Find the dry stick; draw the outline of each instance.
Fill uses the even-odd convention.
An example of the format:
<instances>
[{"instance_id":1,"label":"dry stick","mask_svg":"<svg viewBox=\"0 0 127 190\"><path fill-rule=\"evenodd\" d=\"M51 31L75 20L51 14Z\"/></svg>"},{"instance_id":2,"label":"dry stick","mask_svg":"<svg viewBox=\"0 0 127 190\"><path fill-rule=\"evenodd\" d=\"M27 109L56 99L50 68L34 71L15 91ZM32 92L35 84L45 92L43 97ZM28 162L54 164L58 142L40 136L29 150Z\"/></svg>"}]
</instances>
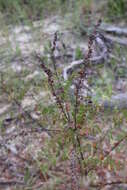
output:
<instances>
[{"instance_id":1,"label":"dry stick","mask_svg":"<svg viewBox=\"0 0 127 190\"><path fill-rule=\"evenodd\" d=\"M26 185L22 182L18 181L0 181L0 186L8 186L21 185Z\"/></svg>"},{"instance_id":2,"label":"dry stick","mask_svg":"<svg viewBox=\"0 0 127 190\"><path fill-rule=\"evenodd\" d=\"M100 187L108 186L115 185L123 184L127 184L127 181L123 180L124 181L120 180L118 181L114 181L105 183L91 184L90 186L95 188Z\"/></svg>"},{"instance_id":3,"label":"dry stick","mask_svg":"<svg viewBox=\"0 0 127 190\"><path fill-rule=\"evenodd\" d=\"M40 129L36 128L34 129L27 130L29 129L25 130L27 131L23 130L19 131L19 132L8 135L5 139L4 137L4 141L6 142L11 138L12 139L13 138L14 139L18 136L24 135L24 136L28 134L29 133L36 133L34 132L39 133L40 133L44 131L45 130L47 132L54 132L55 134L58 133L58 134L63 132L60 130L52 130L48 129L50 130L46 129L48 130L42 128L38 128ZM0 147L4 145L2 140L0 140Z\"/></svg>"}]
</instances>

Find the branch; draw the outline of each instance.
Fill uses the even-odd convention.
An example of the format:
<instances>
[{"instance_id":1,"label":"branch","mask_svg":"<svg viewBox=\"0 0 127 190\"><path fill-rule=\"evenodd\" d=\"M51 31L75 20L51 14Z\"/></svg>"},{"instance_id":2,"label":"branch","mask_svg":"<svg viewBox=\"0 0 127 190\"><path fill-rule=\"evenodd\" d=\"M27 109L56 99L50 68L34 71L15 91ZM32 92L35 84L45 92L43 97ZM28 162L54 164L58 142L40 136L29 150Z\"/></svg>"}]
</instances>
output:
<instances>
[{"instance_id":1,"label":"branch","mask_svg":"<svg viewBox=\"0 0 127 190\"><path fill-rule=\"evenodd\" d=\"M69 66L65 67L63 71L63 76L64 80L67 80L69 75L73 74L71 73L73 72L82 66L84 62L84 59L82 59L75 61L71 62ZM100 56L98 56L90 58L90 61L92 65L96 65L104 63L105 55L103 52Z\"/></svg>"},{"instance_id":2,"label":"branch","mask_svg":"<svg viewBox=\"0 0 127 190\"><path fill-rule=\"evenodd\" d=\"M99 49L99 53L100 55L92 57L92 53L91 56L90 55L89 60L90 64L94 65L103 64L105 60L109 57L109 46L111 46L111 41L106 39L103 35L101 35L98 33L96 33L95 38L95 47L96 45ZM78 69L82 66L84 65L86 61L87 60L81 59L77 61L74 61L68 66L64 68L63 72L63 76L64 80L67 80L69 75L71 75L73 71L77 70ZM86 69L86 65L85 65L85 69ZM89 49L88 50L89 52Z\"/></svg>"},{"instance_id":3,"label":"branch","mask_svg":"<svg viewBox=\"0 0 127 190\"><path fill-rule=\"evenodd\" d=\"M91 184L90 186L95 188L99 187L110 186L114 185L127 184L127 181L123 180L124 181L120 180L118 181L114 181L105 183Z\"/></svg>"},{"instance_id":4,"label":"branch","mask_svg":"<svg viewBox=\"0 0 127 190\"><path fill-rule=\"evenodd\" d=\"M125 36L126 38L127 34L127 28L125 27L121 27L105 23L103 23L99 26L99 30L101 30L101 31L106 33L109 34L120 36ZM87 30L86 32L86 28L91 29L90 27L85 25L82 23L81 27L80 25L80 29L82 33L82 34L86 34Z\"/></svg>"},{"instance_id":5,"label":"branch","mask_svg":"<svg viewBox=\"0 0 127 190\"><path fill-rule=\"evenodd\" d=\"M116 149L127 137L127 133L124 137L114 144L114 146L109 150L111 151L107 152L107 155L106 153L105 158L106 158L110 155L112 151Z\"/></svg>"},{"instance_id":6,"label":"branch","mask_svg":"<svg viewBox=\"0 0 127 190\"><path fill-rule=\"evenodd\" d=\"M120 110L123 109L127 109L127 92L125 93L121 93L116 95L110 96L112 97L108 100L102 100L98 101L103 108L104 106L104 109L110 109L111 110L116 109Z\"/></svg>"},{"instance_id":7,"label":"branch","mask_svg":"<svg viewBox=\"0 0 127 190\"><path fill-rule=\"evenodd\" d=\"M127 38L123 37L114 36L110 35L106 34L108 35L105 35L106 38L111 41L118 44L122 45L127 46Z\"/></svg>"},{"instance_id":8,"label":"branch","mask_svg":"<svg viewBox=\"0 0 127 190\"><path fill-rule=\"evenodd\" d=\"M106 23L102 23L100 27L100 29L106 32L106 33L113 34L120 36L127 36L127 28L119 27L114 25L110 25Z\"/></svg>"}]
</instances>

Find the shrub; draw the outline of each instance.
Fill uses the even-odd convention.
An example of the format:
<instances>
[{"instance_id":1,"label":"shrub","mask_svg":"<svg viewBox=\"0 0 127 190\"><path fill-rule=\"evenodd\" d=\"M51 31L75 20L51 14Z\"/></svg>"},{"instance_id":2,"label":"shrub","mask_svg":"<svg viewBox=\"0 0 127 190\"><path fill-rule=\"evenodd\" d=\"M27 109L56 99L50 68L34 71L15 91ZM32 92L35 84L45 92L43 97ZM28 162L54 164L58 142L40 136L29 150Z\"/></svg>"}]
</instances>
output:
<instances>
[{"instance_id":1,"label":"shrub","mask_svg":"<svg viewBox=\"0 0 127 190\"><path fill-rule=\"evenodd\" d=\"M127 134L124 132L120 134L116 134L115 130L120 124L125 116L119 116L118 112L111 116L106 115L107 119L105 120L103 113L103 108L101 108L97 105L87 103L92 101L90 97L83 97L80 92L83 86L83 82L86 77L86 69L90 68L90 60L92 52L92 48L93 42L96 36L97 29L100 24L99 20L92 34L89 39L88 46L88 51L84 58L84 62L83 66L76 76L74 76L75 82L75 88L72 101L68 94L68 91L72 83L71 79L67 81L63 81L57 70L54 54L56 47L57 37L57 33L55 33L53 44L50 46L51 52L51 56L53 67L48 68L44 58L37 55L36 56L40 63L41 68L46 74L48 78L48 83L52 94L55 99L59 111L54 110L56 115L52 117L54 125L57 126L58 134L55 130L53 137L48 144L46 148L46 156L47 154L47 149L49 154L47 160L49 164L49 168L47 170L47 176L51 166L55 168L57 164L61 161L67 163L68 159L70 162L68 169L70 173L67 180L71 186L71 190L79 190L83 185L84 177L89 177L89 184L85 183L92 188L99 188L99 189L108 184L106 180L106 172L109 171L114 172L117 177L117 171L119 167L122 167L122 162L116 163L117 157L112 157L112 151L115 151L117 156L117 152L119 150L120 144L127 138ZM105 121L108 122L109 117L112 124L113 122L114 127L108 128L105 133L103 128L107 128ZM99 119L101 116L102 123L97 123L97 118ZM117 183L117 181L114 181L109 184ZM70 189L67 185L65 188ZM112 134L115 134L114 139ZM104 146L107 146L106 151ZM84 104L85 100L87 104ZM101 136L98 139L97 136ZM110 142L113 140L113 144ZM121 121L119 124L119 120ZM47 114L48 112L44 113Z\"/></svg>"}]
</instances>

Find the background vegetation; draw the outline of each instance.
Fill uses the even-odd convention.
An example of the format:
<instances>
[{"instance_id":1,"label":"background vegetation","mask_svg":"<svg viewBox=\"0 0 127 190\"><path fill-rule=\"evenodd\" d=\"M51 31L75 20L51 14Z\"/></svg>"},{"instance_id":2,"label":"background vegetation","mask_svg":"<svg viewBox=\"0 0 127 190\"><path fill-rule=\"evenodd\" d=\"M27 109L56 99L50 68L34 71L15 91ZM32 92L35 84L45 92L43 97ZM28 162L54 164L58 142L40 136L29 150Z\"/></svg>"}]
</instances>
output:
<instances>
[{"instance_id":1,"label":"background vegetation","mask_svg":"<svg viewBox=\"0 0 127 190\"><path fill-rule=\"evenodd\" d=\"M84 11L85 14L91 10L92 5L98 3L103 5L102 1L98 0L99 1L89 0L70 1L64 0L16 0L12 0L14 1L8 0L0 0L0 9L1 13L4 13L4 19L5 17L7 23L12 23L10 22L16 23L23 22L28 19L33 20L43 19L45 17L51 15L55 13L60 14L62 13L65 14L73 10L74 10L74 15L80 13ZM112 17L121 17L126 15L126 12L127 4L126 0L108 0L104 2L104 5L106 9L102 10L107 13L106 14L107 17L112 19Z\"/></svg>"}]
</instances>

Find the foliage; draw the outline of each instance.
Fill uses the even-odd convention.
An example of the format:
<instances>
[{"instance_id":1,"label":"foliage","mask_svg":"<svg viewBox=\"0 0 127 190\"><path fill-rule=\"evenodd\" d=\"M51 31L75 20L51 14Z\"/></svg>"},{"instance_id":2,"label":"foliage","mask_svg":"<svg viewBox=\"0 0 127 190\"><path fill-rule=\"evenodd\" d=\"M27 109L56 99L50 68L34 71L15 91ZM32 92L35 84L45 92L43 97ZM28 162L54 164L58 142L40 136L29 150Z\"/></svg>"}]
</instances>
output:
<instances>
[{"instance_id":1,"label":"foliage","mask_svg":"<svg viewBox=\"0 0 127 190\"><path fill-rule=\"evenodd\" d=\"M0 10L4 15L6 19L6 21L10 23L10 22L17 23L22 22L26 22L29 20L27 19L33 20L37 20L43 18L43 16L46 16L50 14L59 9L60 11L60 5L62 9L62 5L63 6L65 2L60 0L53 0L52 2L49 0L29 0L12 0L14 1L8 0L1 0L0 3Z\"/></svg>"},{"instance_id":2,"label":"foliage","mask_svg":"<svg viewBox=\"0 0 127 190\"><path fill-rule=\"evenodd\" d=\"M105 18L106 20L112 22L110 21L116 22L124 20L126 21L126 17L127 1L125 0L108 0L106 5L106 9L103 11L107 14L105 14Z\"/></svg>"},{"instance_id":3,"label":"foliage","mask_svg":"<svg viewBox=\"0 0 127 190\"><path fill-rule=\"evenodd\" d=\"M108 14L111 16L116 15L114 16L118 16L125 15L126 11L126 2L123 0L109 0L108 3Z\"/></svg>"},{"instance_id":4,"label":"foliage","mask_svg":"<svg viewBox=\"0 0 127 190\"><path fill-rule=\"evenodd\" d=\"M58 0L34 0L12 0L14 1L8 0L1 0L0 3L0 11L3 15L6 22L10 24L11 23L25 23L29 24L30 21L41 19L50 15L51 16L55 13L69 16L70 12L72 15L70 19L69 25L73 23L75 27L79 25L80 23L80 19L79 21L80 16L84 14L85 19L86 18L88 13L89 13L91 2L91 0L82 0L76 1Z\"/></svg>"},{"instance_id":5,"label":"foliage","mask_svg":"<svg viewBox=\"0 0 127 190\"><path fill-rule=\"evenodd\" d=\"M96 2L89 0L68 1L66 0L37 0L36 1L30 0L12 0L14 1L8 0L1 0L0 3L0 11L3 15L4 20L8 23L25 23L29 24L30 21L41 19L50 15L51 16L55 13L65 15L63 16L67 17L66 21L67 25L72 27L72 25L75 29L79 30L80 27L82 27L82 24L88 25L91 19L90 16L93 11L92 6L92 4L96 4ZM107 15L105 16L111 19L115 17L124 16L126 15L126 0L108 0L106 4Z\"/></svg>"}]
</instances>

